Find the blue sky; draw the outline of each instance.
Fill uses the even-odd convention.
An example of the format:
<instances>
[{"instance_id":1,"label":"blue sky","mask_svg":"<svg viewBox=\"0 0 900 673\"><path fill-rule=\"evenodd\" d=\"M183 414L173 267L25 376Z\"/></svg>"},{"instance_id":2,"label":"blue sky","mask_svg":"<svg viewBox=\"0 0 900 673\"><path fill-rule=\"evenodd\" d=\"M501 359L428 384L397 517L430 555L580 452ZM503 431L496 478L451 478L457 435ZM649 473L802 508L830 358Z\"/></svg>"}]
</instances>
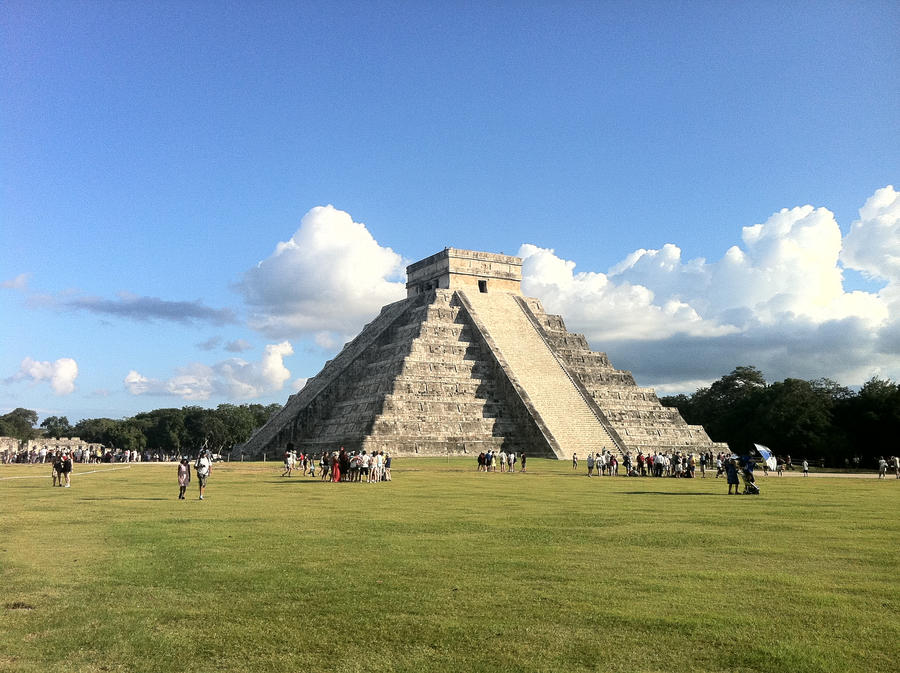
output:
<instances>
[{"instance_id":1,"label":"blue sky","mask_svg":"<svg viewBox=\"0 0 900 673\"><path fill-rule=\"evenodd\" d=\"M540 3L258 3L12 2L0 6L0 315L5 326L0 349L0 412L22 405L46 414L119 417L162 406L282 401L399 291L404 265L449 246L526 255L526 288L641 382L666 392L691 391L742 363L759 365L769 379L829 377L856 386L874 374L900 379L900 206L891 184L900 188L900 7L895 3L544 2Z\"/></svg>"}]
</instances>

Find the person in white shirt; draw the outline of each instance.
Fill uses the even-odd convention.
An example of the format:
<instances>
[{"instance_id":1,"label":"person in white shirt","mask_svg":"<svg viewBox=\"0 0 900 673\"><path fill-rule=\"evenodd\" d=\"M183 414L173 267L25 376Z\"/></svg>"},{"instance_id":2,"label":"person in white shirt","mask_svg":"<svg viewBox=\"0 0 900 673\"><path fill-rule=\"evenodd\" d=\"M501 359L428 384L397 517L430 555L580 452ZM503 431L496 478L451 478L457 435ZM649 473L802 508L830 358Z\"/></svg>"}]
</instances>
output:
<instances>
[{"instance_id":1,"label":"person in white shirt","mask_svg":"<svg viewBox=\"0 0 900 673\"><path fill-rule=\"evenodd\" d=\"M197 473L199 488L199 499L203 501L205 488L209 476L211 472L211 462L208 450L202 450L195 463L195 469Z\"/></svg>"}]
</instances>

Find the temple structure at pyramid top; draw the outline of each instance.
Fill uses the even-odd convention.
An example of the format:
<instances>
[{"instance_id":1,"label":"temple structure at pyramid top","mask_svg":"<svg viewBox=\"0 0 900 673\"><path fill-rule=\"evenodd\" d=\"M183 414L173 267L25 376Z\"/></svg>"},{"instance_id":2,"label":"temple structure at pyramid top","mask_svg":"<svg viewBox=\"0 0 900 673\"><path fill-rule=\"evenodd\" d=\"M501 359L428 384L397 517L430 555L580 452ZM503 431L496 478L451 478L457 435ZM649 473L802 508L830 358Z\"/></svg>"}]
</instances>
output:
<instances>
[{"instance_id":1,"label":"temple structure at pyramid top","mask_svg":"<svg viewBox=\"0 0 900 673\"><path fill-rule=\"evenodd\" d=\"M583 335L568 332L561 316L546 314L539 300L521 295L521 258L491 253L448 248L407 267L407 299L382 307L382 311L245 444L234 448L235 456L280 455L290 441L300 451L317 453L337 449L383 451L396 455L476 454L491 449L526 451L529 455L563 458L605 450L620 454L641 452L723 450L725 445L712 443L702 427L687 425L675 409L662 406L653 390L637 386L630 372L613 368L605 353L591 351Z\"/></svg>"},{"instance_id":2,"label":"temple structure at pyramid top","mask_svg":"<svg viewBox=\"0 0 900 673\"><path fill-rule=\"evenodd\" d=\"M484 293L508 293L521 294L521 277L522 259L512 256L451 248L446 249L407 267L407 294L408 298L436 289L461 290Z\"/></svg>"}]
</instances>

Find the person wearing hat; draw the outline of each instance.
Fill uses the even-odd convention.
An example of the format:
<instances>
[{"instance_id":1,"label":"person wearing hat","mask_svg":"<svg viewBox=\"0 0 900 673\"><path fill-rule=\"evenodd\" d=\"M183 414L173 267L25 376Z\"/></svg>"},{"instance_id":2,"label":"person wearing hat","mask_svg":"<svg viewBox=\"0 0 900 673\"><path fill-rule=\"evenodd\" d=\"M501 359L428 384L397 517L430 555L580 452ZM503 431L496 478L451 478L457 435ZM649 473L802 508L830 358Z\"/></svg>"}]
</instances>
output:
<instances>
[{"instance_id":1,"label":"person wearing hat","mask_svg":"<svg viewBox=\"0 0 900 673\"><path fill-rule=\"evenodd\" d=\"M204 500L204 490L209 476L211 472L211 462L208 451L204 449L200 453L196 461L195 466L197 473L199 488L199 499Z\"/></svg>"}]
</instances>

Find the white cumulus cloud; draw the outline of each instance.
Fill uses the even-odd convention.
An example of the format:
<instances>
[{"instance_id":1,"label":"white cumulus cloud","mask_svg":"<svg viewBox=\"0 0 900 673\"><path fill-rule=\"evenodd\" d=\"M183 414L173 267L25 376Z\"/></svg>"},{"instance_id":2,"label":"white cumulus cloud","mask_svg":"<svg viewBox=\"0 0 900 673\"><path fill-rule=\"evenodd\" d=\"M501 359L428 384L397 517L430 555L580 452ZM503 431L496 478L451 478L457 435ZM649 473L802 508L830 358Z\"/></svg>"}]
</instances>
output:
<instances>
[{"instance_id":1,"label":"white cumulus cloud","mask_svg":"<svg viewBox=\"0 0 900 673\"><path fill-rule=\"evenodd\" d=\"M252 399L281 390L291 375L283 360L294 352L290 342L284 342L266 345L260 362L248 362L239 358L230 358L211 366L200 363L192 363L178 369L173 376L167 379L155 379L147 377L132 369L123 380L126 388L132 395L154 395L179 397L186 400L205 400L211 397L222 397L232 399Z\"/></svg>"},{"instance_id":2,"label":"white cumulus cloud","mask_svg":"<svg viewBox=\"0 0 900 673\"><path fill-rule=\"evenodd\" d=\"M558 257L553 250L526 244L518 252L523 258L523 292L542 299L547 310L564 316L570 329L585 333L596 348L608 351L615 366L632 369L640 381L669 389L692 389L698 381L711 380L742 364L758 365L771 380L792 376L812 379L827 376L853 386L873 375L900 377L900 195L889 185L867 200L846 238L829 210L808 205L774 212L765 222L742 228L741 244L731 247L717 260L683 259L679 246L670 243L657 250L637 249L606 272L576 270L573 262ZM888 281L879 292L845 291L843 281L844 268L856 268L871 277Z\"/></svg>"},{"instance_id":3,"label":"white cumulus cloud","mask_svg":"<svg viewBox=\"0 0 900 673\"><path fill-rule=\"evenodd\" d=\"M68 395L75 391L75 381L78 375L78 366L75 360L67 357L58 359L54 361L38 361L26 356L21 363L19 371L5 381L10 382L24 380L30 380L36 383L44 381L49 381L54 393L58 395Z\"/></svg>"},{"instance_id":4,"label":"white cumulus cloud","mask_svg":"<svg viewBox=\"0 0 900 673\"><path fill-rule=\"evenodd\" d=\"M402 257L389 248L379 245L364 224L353 221L351 215L330 206L312 208L302 219L299 228L290 239L277 245L273 254L245 273L237 286L250 310L250 326L273 338L297 337L328 333L338 334L338 339L354 334L385 305L405 297L404 264Z\"/></svg>"}]
</instances>

